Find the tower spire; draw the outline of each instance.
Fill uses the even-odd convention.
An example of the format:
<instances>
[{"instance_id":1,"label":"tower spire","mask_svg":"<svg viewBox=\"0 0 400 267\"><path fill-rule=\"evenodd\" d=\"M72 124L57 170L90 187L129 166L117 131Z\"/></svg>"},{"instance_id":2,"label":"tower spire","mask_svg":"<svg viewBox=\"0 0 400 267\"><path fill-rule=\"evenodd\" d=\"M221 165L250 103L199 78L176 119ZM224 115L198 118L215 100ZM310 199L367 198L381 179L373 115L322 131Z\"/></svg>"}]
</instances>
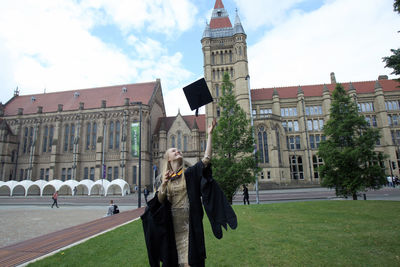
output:
<instances>
[{"instance_id":1,"label":"tower spire","mask_svg":"<svg viewBox=\"0 0 400 267\"><path fill-rule=\"evenodd\" d=\"M210 27L211 29L215 29L232 28L232 25L228 14L223 5L222 0L216 0L212 14L212 16L210 22Z\"/></svg>"}]
</instances>

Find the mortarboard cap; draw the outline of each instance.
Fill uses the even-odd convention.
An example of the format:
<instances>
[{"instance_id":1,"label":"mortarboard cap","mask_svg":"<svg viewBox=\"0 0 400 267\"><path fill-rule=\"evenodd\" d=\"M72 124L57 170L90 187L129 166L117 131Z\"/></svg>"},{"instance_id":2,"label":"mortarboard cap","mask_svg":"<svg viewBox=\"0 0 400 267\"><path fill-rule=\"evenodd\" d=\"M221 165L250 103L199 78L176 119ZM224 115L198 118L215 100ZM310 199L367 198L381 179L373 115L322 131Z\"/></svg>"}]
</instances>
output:
<instances>
[{"instance_id":1,"label":"mortarboard cap","mask_svg":"<svg viewBox=\"0 0 400 267\"><path fill-rule=\"evenodd\" d=\"M210 93L206 82L204 78L201 78L193 83L188 85L185 87L183 89L191 110L195 110L196 108L196 116L198 116L198 108L207 104L213 101L213 99Z\"/></svg>"}]
</instances>

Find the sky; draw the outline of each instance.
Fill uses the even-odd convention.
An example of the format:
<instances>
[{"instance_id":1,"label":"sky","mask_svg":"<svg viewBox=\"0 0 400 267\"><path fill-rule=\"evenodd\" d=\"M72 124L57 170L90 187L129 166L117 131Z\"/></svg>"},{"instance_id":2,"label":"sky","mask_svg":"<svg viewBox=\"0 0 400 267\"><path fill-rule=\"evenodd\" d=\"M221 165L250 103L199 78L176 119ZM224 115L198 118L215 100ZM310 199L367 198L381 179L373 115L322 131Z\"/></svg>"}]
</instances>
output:
<instances>
[{"instance_id":1,"label":"sky","mask_svg":"<svg viewBox=\"0 0 400 267\"><path fill-rule=\"evenodd\" d=\"M16 88L24 95L154 81L160 78L167 116L175 116L179 112L184 115L195 114L190 110L181 88L203 76L203 56L200 42L206 23L210 19L215 0L27 0L0 0L1 9L0 16L0 100L3 104L11 99ZM364 81L376 80L379 75L387 75L391 78L398 78L390 74L392 70L383 66L382 57L391 55L390 49L399 48L400 15L393 11L393 0L222 0L232 22L237 11L247 36L249 71L252 88L265 88L330 83L330 73L335 72L337 82Z\"/></svg>"}]
</instances>

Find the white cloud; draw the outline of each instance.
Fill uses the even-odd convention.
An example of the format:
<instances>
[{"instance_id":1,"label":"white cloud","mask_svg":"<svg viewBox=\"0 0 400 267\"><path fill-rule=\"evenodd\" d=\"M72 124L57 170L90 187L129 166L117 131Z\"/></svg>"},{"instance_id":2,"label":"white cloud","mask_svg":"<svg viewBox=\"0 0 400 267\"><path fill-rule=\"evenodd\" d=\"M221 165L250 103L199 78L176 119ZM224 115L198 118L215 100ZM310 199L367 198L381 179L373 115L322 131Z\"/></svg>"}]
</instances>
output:
<instances>
[{"instance_id":1,"label":"white cloud","mask_svg":"<svg viewBox=\"0 0 400 267\"><path fill-rule=\"evenodd\" d=\"M381 74L389 74L391 70L385 69L381 57L390 54L390 48L397 48L399 37L397 33L400 17L392 11L392 1L372 0L368 1L358 0L338 0L331 1L312 13L295 15L265 34L261 41L249 47L249 69L252 80L252 88L305 84L330 83L329 75L332 71L336 73L336 77L339 82L367 80L374 80Z\"/></svg>"},{"instance_id":2,"label":"white cloud","mask_svg":"<svg viewBox=\"0 0 400 267\"><path fill-rule=\"evenodd\" d=\"M107 16L107 20L111 21L117 25L125 34L132 30L140 31L146 29L153 32L169 34L178 34L192 27L195 21L195 17L198 12L196 6L187 0L165 0L161 1L157 0L140 1L124 0L115 1L101 0L87 0L82 3L86 7L104 11Z\"/></svg>"},{"instance_id":3,"label":"white cloud","mask_svg":"<svg viewBox=\"0 0 400 267\"><path fill-rule=\"evenodd\" d=\"M5 102L9 100L16 86L20 88L22 94L42 93L45 87L47 92L101 86L113 85L121 83L151 81L161 77L164 90L177 87L179 83L189 78L192 74L182 67L182 55L177 53L170 55L160 42L147 37L139 38L132 34L127 35L125 42L133 47L135 58L131 57L113 44L104 43L101 39L92 35L90 31L94 26L110 23L111 18L103 19L110 14L114 14L112 9L118 5L102 5L101 1L72 2L67 0L51 1L28 1L8 1L3 6L8 11L0 13L0 50L1 66L0 83L3 87L0 93L0 101ZM118 27L137 27L151 21L146 12L141 19L140 1L121 2L122 7L130 4L139 9L132 13L132 8L127 10L126 17L121 17L121 22ZM172 16L179 11L178 7L171 7ZM181 2L181 7L186 9L191 6ZM167 30L172 26L162 25L163 29ZM173 26L183 30L186 26ZM161 9L165 7L160 4L158 8ZM103 10L95 9L103 6ZM180 3L175 1L175 6Z\"/></svg>"},{"instance_id":4,"label":"white cloud","mask_svg":"<svg viewBox=\"0 0 400 267\"><path fill-rule=\"evenodd\" d=\"M304 0L282 0L278 1L274 0L252 0L251 2L247 0L234 0L238 7L240 16L245 18L242 22L245 27L253 30L259 27L264 26L278 25L282 22L286 20L288 16L292 14L297 11L290 9L297 4L306 1Z\"/></svg>"}]
</instances>

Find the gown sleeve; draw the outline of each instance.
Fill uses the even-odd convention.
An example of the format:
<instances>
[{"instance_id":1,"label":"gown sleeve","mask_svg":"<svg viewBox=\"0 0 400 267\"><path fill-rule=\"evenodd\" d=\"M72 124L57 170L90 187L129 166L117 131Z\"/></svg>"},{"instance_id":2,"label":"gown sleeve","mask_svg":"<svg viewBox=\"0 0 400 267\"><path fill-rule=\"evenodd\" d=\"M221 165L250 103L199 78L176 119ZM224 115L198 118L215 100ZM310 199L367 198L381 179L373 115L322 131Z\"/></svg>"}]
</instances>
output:
<instances>
[{"instance_id":1,"label":"gown sleeve","mask_svg":"<svg viewBox=\"0 0 400 267\"><path fill-rule=\"evenodd\" d=\"M219 239L223 237L222 228L223 226L227 231L227 225L229 225L231 229L237 229L237 218L235 213L223 192L216 181L212 177L211 163L207 165L207 166L203 168L201 176L201 191L203 203L205 210L210 222L214 236Z\"/></svg>"}]
</instances>

